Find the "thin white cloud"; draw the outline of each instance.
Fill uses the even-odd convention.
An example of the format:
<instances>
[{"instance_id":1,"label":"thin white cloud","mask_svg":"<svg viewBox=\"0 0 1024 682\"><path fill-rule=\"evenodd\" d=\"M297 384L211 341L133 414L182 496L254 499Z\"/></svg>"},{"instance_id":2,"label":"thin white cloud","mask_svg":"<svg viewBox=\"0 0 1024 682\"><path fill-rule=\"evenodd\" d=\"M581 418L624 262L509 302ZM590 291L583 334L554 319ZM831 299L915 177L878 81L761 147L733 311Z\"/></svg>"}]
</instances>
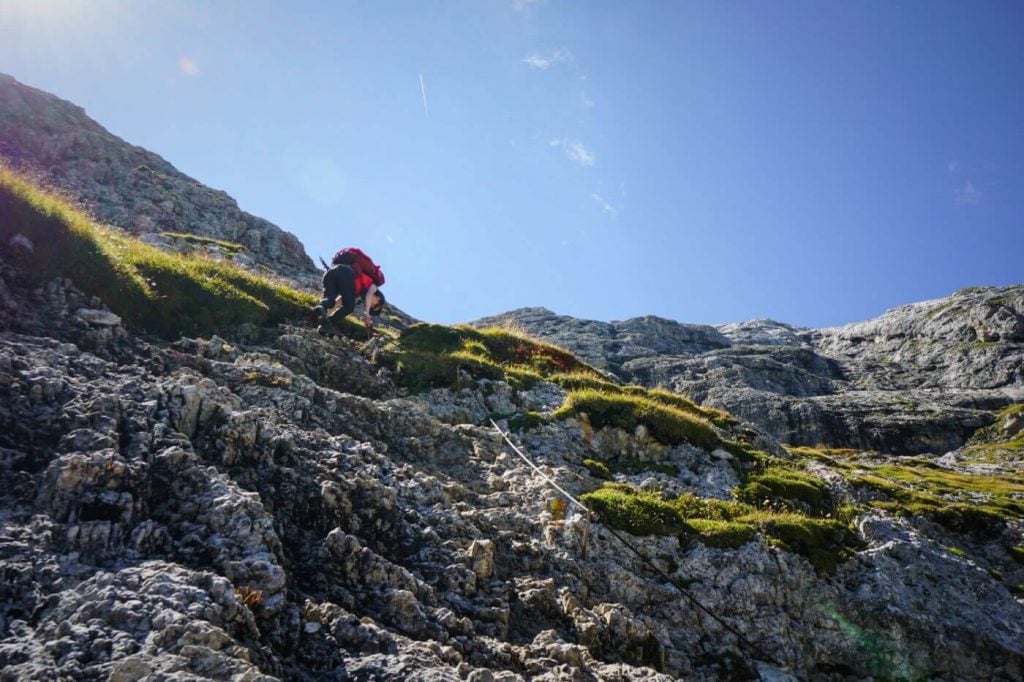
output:
<instances>
[{"instance_id":1,"label":"thin white cloud","mask_svg":"<svg viewBox=\"0 0 1024 682\"><path fill-rule=\"evenodd\" d=\"M618 217L618 210L597 193L592 193L591 198L601 207L603 211L607 213L613 221Z\"/></svg>"},{"instance_id":2,"label":"thin white cloud","mask_svg":"<svg viewBox=\"0 0 1024 682\"><path fill-rule=\"evenodd\" d=\"M178 69L183 75L190 76L196 76L199 72L199 67L195 60L187 56L182 56L178 62Z\"/></svg>"},{"instance_id":3,"label":"thin white cloud","mask_svg":"<svg viewBox=\"0 0 1024 682\"><path fill-rule=\"evenodd\" d=\"M969 178L962 188L957 188L954 192L957 203L968 205L977 205L982 199L983 193L975 187Z\"/></svg>"},{"instance_id":4,"label":"thin white cloud","mask_svg":"<svg viewBox=\"0 0 1024 682\"><path fill-rule=\"evenodd\" d=\"M521 61L532 67L541 70L546 70L558 63L565 63L574 61L574 57L570 51L564 47L560 47L548 53L534 53Z\"/></svg>"},{"instance_id":5,"label":"thin white cloud","mask_svg":"<svg viewBox=\"0 0 1024 682\"><path fill-rule=\"evenodd\" d=\"M389 244L394 244L395 242L394 238L390 235L386 235L386 239Z\"/></svg>"},{"instance_id":6,"label":"thin white cloud","mask_svg":"<svg viewBox=\"0 0 1024 682\"><path fill-rule=\"evenodd\" d=\"M542 0L512 0L512 4L513 8L517 11L522 11L528 8L533 5L538 4Z\"/></svg>"},{"instance_id":7,"label":"thin white cloud","mask_svg":"<svg viewBox=\"0 0 1024 682\"><path fill-rule=\"evenodd\" d=\"M559 139L552 139L549 146L561 148L565 156L581 167L591 167L595 165L596 161L596 156L592 151L587 149L582 143L564 138Z\"/></svg>"},{"instance_id":8,"label":"thin white cloud","mask_svg":"<svg viewBox=\"0 0 1024 682\"><path fill-rule=\"evenodd\" d=\"M429 119L429 114L427 98L424 81L422 74L419 74L419 80L425 116Z\"/></svg>"},{"instance_id":9,"label":"thin white cloud","mask_svg":"<svg viewBox=\"0 0 1024 682\"><path fill-rule=\"evenodd\" d=\"M590 108L594 107L595 103L588 95L585 91L580 91L579 102L580 106L586 108Z\"/></svg>"},{"instance_id":10,"label":"thin white cloud","mask_svg":"<svg viewBox=\"0 0 1024 682\"><path fill-rule=\"evenodd\" d=\"M959 162L954 160L947 163L947 168L950 173L956 173L959 169Z\"/></svg>"}]
</instances>

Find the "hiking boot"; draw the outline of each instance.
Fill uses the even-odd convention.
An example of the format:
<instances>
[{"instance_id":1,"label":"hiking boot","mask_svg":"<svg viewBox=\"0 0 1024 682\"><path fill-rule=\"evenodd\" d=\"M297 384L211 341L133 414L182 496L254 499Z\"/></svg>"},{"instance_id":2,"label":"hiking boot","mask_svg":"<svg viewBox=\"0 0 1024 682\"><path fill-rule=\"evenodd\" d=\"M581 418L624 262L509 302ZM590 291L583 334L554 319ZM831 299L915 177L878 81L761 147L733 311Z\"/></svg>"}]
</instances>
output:
<instances>
[{"instance_id":1,"label":"hiking boot","mask_svg":"<svg viewBox=\"0 0 1024 682\"><path fill-rule=\"evenodd\" d=\"M312 307L311 311L317 320L326 320L326 310L323 306L318 304L318 305Z\"/></svg>"}]
</instances>

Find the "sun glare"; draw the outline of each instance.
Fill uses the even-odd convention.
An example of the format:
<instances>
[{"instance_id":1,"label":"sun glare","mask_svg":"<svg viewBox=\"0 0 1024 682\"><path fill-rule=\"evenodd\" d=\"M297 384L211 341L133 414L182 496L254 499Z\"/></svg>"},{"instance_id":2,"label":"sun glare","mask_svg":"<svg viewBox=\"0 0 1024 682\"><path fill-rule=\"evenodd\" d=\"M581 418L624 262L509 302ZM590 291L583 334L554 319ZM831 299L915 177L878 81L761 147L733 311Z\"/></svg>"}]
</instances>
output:
<instances>
[{"instance_id":1,"label":"sun glare","mask_svg":"<svg viewBox=\"0 0 1024 682\"><path fill-rule=\"evenodd\" d=\"M40 43L46 44L51 49L58 46L60 41L73 41L92 40L114 28L125 4L124 0L0 0L0 23L31 41L38 48Z\"/></svg>"}]
</instances>

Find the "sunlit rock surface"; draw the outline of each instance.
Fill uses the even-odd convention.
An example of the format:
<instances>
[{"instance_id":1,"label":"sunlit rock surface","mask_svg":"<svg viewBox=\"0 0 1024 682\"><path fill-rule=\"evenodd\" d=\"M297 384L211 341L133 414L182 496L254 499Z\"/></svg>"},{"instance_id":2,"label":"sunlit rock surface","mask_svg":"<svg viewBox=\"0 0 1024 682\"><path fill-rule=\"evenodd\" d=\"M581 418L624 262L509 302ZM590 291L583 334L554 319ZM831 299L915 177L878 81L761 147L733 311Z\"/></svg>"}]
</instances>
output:
<instances>
[{"instance_id":1,"label":"sunlit rock surface","mask_svg":"<svg viewBox=\"0 0 1024 682\"><path fill-rule=\"evenodd\" d=\"M943 453L961 446L974 430L990 422L992 409L1024 400L1024 286L980 287L958 291L950 297L898 307L873 320L828 329L803 329L767 320L708 327L685 325L649 317L610 323L576 320L539 308L522 309L481 320L477 324L507 324L569 349L624 380L679 391L705 404L720 407L761 427L783 442L802 445L817 444L910 453Z\"/></svg>"}]
</instances>

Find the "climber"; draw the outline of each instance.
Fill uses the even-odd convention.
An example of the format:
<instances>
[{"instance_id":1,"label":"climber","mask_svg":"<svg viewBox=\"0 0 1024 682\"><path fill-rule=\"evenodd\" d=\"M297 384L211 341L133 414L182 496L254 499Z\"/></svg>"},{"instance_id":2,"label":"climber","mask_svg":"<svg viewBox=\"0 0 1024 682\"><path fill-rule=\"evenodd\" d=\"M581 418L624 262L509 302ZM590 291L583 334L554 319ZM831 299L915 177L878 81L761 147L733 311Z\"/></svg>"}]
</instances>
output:
<instances>
[{"instance_id":1,"label":"climber","mask_svg":"<svg viewBox=\"0 0 1024 682\"><path fill-rule=\"evenodd\" d=\"M385 283L384 273L366 254L356 247L350 247L338 251L333 257L331 266L324 264L327 269L323 277L323 299L312 309L319 321L318 332L325 335L332 333L332 327L353 311L357 300L361 300L364 305L363 321L371 330L373 326L373 318L380 314L385 304L385 298L379 287ZM331 313L331 310L340 296L340 306Z\"/></svg>"}]
</instances>

